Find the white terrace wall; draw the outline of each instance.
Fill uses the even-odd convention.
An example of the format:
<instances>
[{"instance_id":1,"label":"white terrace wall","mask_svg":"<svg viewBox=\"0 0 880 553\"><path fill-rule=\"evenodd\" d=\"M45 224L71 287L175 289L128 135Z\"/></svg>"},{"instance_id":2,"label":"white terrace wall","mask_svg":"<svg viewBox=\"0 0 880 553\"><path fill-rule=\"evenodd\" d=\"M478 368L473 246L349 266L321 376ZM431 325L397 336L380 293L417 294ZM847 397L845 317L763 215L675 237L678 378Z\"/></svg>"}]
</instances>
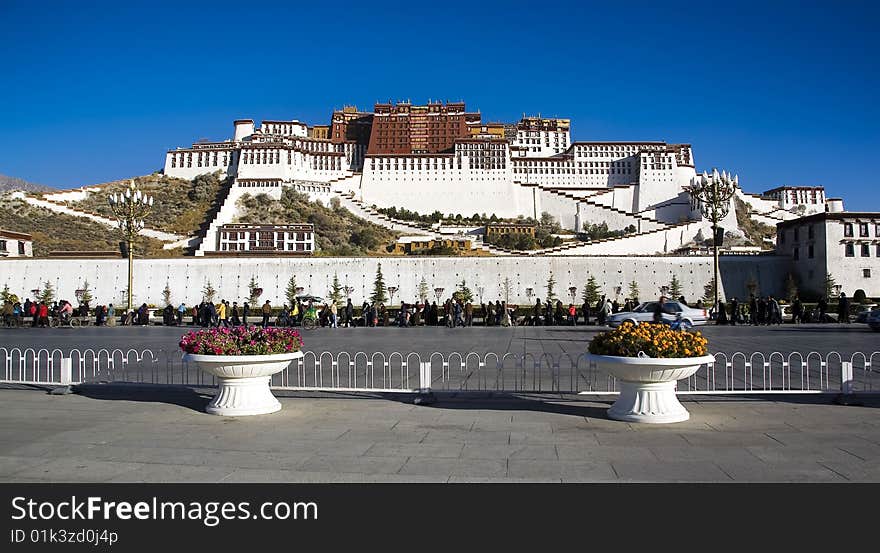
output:
<instances>
[{"instance_id":1,"label":"white terrace wall","mask_svg":"<svg viewBox=\"0 0 880 553\"><path fill-rule=\"evenodd\" d=\"M174 304L183 301L189 305L202 299L201 291L208 280L218 292L217 299L242 302L247 295L249 281L253 276L264 291L261 300L279 305L285 301L284 291L292 274L307 293L327 297L334 273L341 283L353 287L352 300L360 305L371 293L377 267L380 262L386 285L400 287L393 302L416 299L419 281L424 277L430 290L429 299L434 300L434 287L444 287L443 297L448 297L463 278L476 296L482 286L484 301L503 299L503 281L509 277L511 303L528 303L527 288L532 288L536 296L546 297L546 283L551 271L556 279L556 293L564 302L569 300L569 287L576 287L577 303L589 274L595 276L604 293L614 297L614 287L621 286L621 300L626 296L629 282L637 281L643 299L657 296L661 286L668 285L673 275L682 283L684 296L691 301L701 296L712 272L711 257L699 256L669 257L634 256L560 257L511 257L476 258L432 257L341 258L192 258L135 260L134 297L135 303L162 304L162 291L168 282ZM31 291L49 281L57 292L56 297L75 301L74 291L87 280L96 302L121 304L127 280L126 260L84 259L8 259L0 261L0 287L6 285L22 298L32 296ZM782 256L722 256L723 289L730 295L744 296L747 278L754 277L762 293L780 293L790 259Z\"/></svg>"}]
</instances>

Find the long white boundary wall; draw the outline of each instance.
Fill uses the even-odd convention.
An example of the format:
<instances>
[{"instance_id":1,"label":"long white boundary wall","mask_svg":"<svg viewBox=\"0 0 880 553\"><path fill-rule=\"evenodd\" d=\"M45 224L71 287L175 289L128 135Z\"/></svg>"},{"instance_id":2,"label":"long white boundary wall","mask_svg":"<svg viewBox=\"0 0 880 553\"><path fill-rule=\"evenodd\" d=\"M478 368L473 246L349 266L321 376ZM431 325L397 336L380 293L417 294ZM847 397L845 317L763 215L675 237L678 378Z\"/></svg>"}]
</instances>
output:
<instances>
[{"instance_id":1,"label":"long white boundary wall","mask_svg":"<svg viewBox=\"0 0 880 553\"><path fill-rule=\"evenodd\" d=\"M698 256L668 257L645 256L547 257L510 257L476 258L432 257L338 258L206 258L146 259L135 261L134 302L162 305L162 292L168 282L175 305L182 301L189 305L202 299L201 291L208 280L217 291L217 299L243 302L248 293L248 284L252 276L264 290L261 300L280 305L285 301L284 291L291 275L296 275L297 284L307 293L327 297L334 274L338 275L340 284L353 287L352 301L359 304L371 294L377 266L380 262L386 285L399 287L393 303L417 299L419 281L424 277L429 287L429 300L434 300L434 289L442 286L444 299L453 292L457 283L464 278L479 302L478 288L483 287L483 301L503 299L503 281L509 277L511 303L528 303L527 288L533 288L532 303L536 297L546 298L546 283L551 271L556 279L555 293L563 302L569 301L569 287L577 287L576 301L579 305L583 287L589 275L595 276L604 293L614 299L616 286L621 287L620 301L626 297L629 281L637 281L643 299L657 297L661 286L668 285L673 274L680 280L686 300L693 301L703 295L704 285L711 279L712 269L711 257ZM127 280L127 261L122 259L30 259L0 260L0 287L5 285L23 298L32 296L31 291L49 281L57 292L56 297L75 301L75 292L87 279L95 299L93 303L122 303ZM723 256L721 260L722 288L728 296L746 297L745 283L752 277L758 282L760 294L780 294L789 264L789 258L772 256Z\"/></svg>"}]
</instances>

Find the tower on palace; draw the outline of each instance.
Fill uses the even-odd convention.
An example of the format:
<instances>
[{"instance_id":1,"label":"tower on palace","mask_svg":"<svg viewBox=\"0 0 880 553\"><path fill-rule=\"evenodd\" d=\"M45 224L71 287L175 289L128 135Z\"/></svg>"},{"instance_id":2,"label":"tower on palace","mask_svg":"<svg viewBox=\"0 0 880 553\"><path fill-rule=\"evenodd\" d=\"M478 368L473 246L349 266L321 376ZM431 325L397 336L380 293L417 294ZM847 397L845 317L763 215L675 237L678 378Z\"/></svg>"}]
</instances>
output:
<instances>
[{"instance_id":1,"label":"tower on palace","mask_svg":"<svg viewBox=\"0 0 880 553\"><path fill-rule=\"evenodd\" d=\"M368 155L377 154L427 154L451 152L456 139L468 137L471 133L469 128L480 125L480 114L467 112L465 102L429 102L424 105L413 105L407 101L394 104L388 103L375 103L372 129L369 146L367 151Z\"/></svg>"}]
</instances>

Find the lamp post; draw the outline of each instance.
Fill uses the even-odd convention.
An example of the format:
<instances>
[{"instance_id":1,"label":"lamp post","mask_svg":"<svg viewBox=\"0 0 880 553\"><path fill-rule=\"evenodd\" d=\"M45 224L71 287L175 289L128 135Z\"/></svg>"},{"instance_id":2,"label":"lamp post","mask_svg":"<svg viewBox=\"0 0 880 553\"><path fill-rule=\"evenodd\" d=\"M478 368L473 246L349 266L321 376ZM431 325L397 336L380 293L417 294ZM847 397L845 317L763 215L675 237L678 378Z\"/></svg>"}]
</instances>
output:
<instances>
[{"instance_id":1,"label":"lamp post","mask_svg":"<svg viewBox=\"0 0 880 553\"><path fill-rule=\"evenodd\" d=\"M485 287L481 285L476 286L476 290L480 299L480 302L482 305L483 301L483 296L485 291Z\"/></svg>"},{"instance_id":2,"label":"lamp post","mask_svg":"<svg viewBox=\"0 0 880 553\"><path fill-rule=\"evenodd\" d=\"M386 288L389 293L390 299L389 307L394 304L393 303L394 294L400 289L396 286L389 286Z\"/></svg>"},{"instance_id":3,"label":"lamp post","mask_svg":"<svg viewBox=\"0 0 880 553\"><path fill-rule=\"evenodd\" d=\"M738 183L738 176L731 177L726 171L720 173L714 168L711 176L704 172L701 177L693 179L691 185L683 187L691 195L692 205L699 208L703 216L712 222L713 236L713 266L714 308L718 307L719 295L718 279L719 271L719 259L718 248L723 239L722 228L717 224L728 215L730 207L730 199L734 196Z\"/></svg>"},{"instance_id":4,"label":"lamp post","mask_svg":"<svg viewBox=\"0 0 880 553\"><path fill-rule=\"evenodd\" d=\"M343 287L343 291L345 292L347 300L351 298L350 297L355 288L352 287L347 285Z\"/></svg>"},{"instance_id":5,"label":"lamp post","mask_svg":"<svg viewBox=\"0 0 880 553\"><path fill-rule=\"evenodd\" d=\"M841 293L842 287L843 286L839 284L835 284L833 287L833 288L835 292L835 297L837 297L839 298Z\"/></svg>"},{"instance_id":6,"label":"lamp post","mask_svg":"<svg viewBox=\"0 0 880 553\"><path fill-rule=\"evenodd\" d=\"M534 289L530 287L529 287L525 289L525 292L529 301L529 303L534 294Z\"/></svg>"},{"instance_id":7,"label":"lamp post","mask_svg":"<svg viewBox=\"0 0 880 553\"><path fill-rule=\"evenodd\" d=\"M577 287L573 286L568 288L569 294L572 299L572 302L574 302L576 297Z\"/></svg>"},{"instance_id":8,"label":"lamp post","mask_svg":"<svg viewBox=\"0 0 880 553\"><path fill-rule=\"evenodd\" d=\"M437 302L440 302L440 300L444 290L445 289L441 287L438 287L434 288L435 295L437 299Z\"/></svg>"},{"instance_id":9,"label":"lamp post","mask_svg":"<svg viewBox=\"0 0 880 553\"><path fill-rule=\"evenodd\" d=\"M132 311L133 259L133 246L140 232L144 227L144 219L151 212L154 201L153 197L144 194L136 188L135 184L132 179L124 192L111 194L108 199L111 210L118 221L118 225L127 244L128 254L128 284L127 295L128 311Z\"/></svg>"}]
</instances>

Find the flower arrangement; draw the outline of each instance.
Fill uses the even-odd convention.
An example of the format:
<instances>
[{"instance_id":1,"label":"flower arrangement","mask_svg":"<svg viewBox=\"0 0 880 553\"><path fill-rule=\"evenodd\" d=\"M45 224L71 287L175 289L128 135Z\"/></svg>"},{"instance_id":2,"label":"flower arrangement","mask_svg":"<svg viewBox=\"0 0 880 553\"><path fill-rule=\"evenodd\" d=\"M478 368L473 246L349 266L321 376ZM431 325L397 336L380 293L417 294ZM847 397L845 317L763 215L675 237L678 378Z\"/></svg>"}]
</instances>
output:
<instances>
[{"instance_id":1,"label":"flower arrangement","mask_svg":"<svg viewBox=\"0 0 880 553\"><path fill-rule=\"evenodd\" d=\"M297 330L289 328L264 328L257 326L240 327L216 328L208 330L192 331L182 336L179 345L184 352L192 354L215 355L263 355L299 352L303 344L301 337Z\"/></svg>"},{"instance_id":2,"label":"flower arrangement","mask_svg":"<svg viewBox=\"0 0 880 553\"><path fill-rule=\"evenodd\" d=\"M641 351L650 358L668 358L699 357L707 354L707 339L699 332L690 332L683 330L672 330L669 325L660 323L642 323L634 326L631 322L625 322L615 329L595 336L590 343L588 349L590 353L600 355L631 357L637 357Z\"/></svg>"}]
</instances>

